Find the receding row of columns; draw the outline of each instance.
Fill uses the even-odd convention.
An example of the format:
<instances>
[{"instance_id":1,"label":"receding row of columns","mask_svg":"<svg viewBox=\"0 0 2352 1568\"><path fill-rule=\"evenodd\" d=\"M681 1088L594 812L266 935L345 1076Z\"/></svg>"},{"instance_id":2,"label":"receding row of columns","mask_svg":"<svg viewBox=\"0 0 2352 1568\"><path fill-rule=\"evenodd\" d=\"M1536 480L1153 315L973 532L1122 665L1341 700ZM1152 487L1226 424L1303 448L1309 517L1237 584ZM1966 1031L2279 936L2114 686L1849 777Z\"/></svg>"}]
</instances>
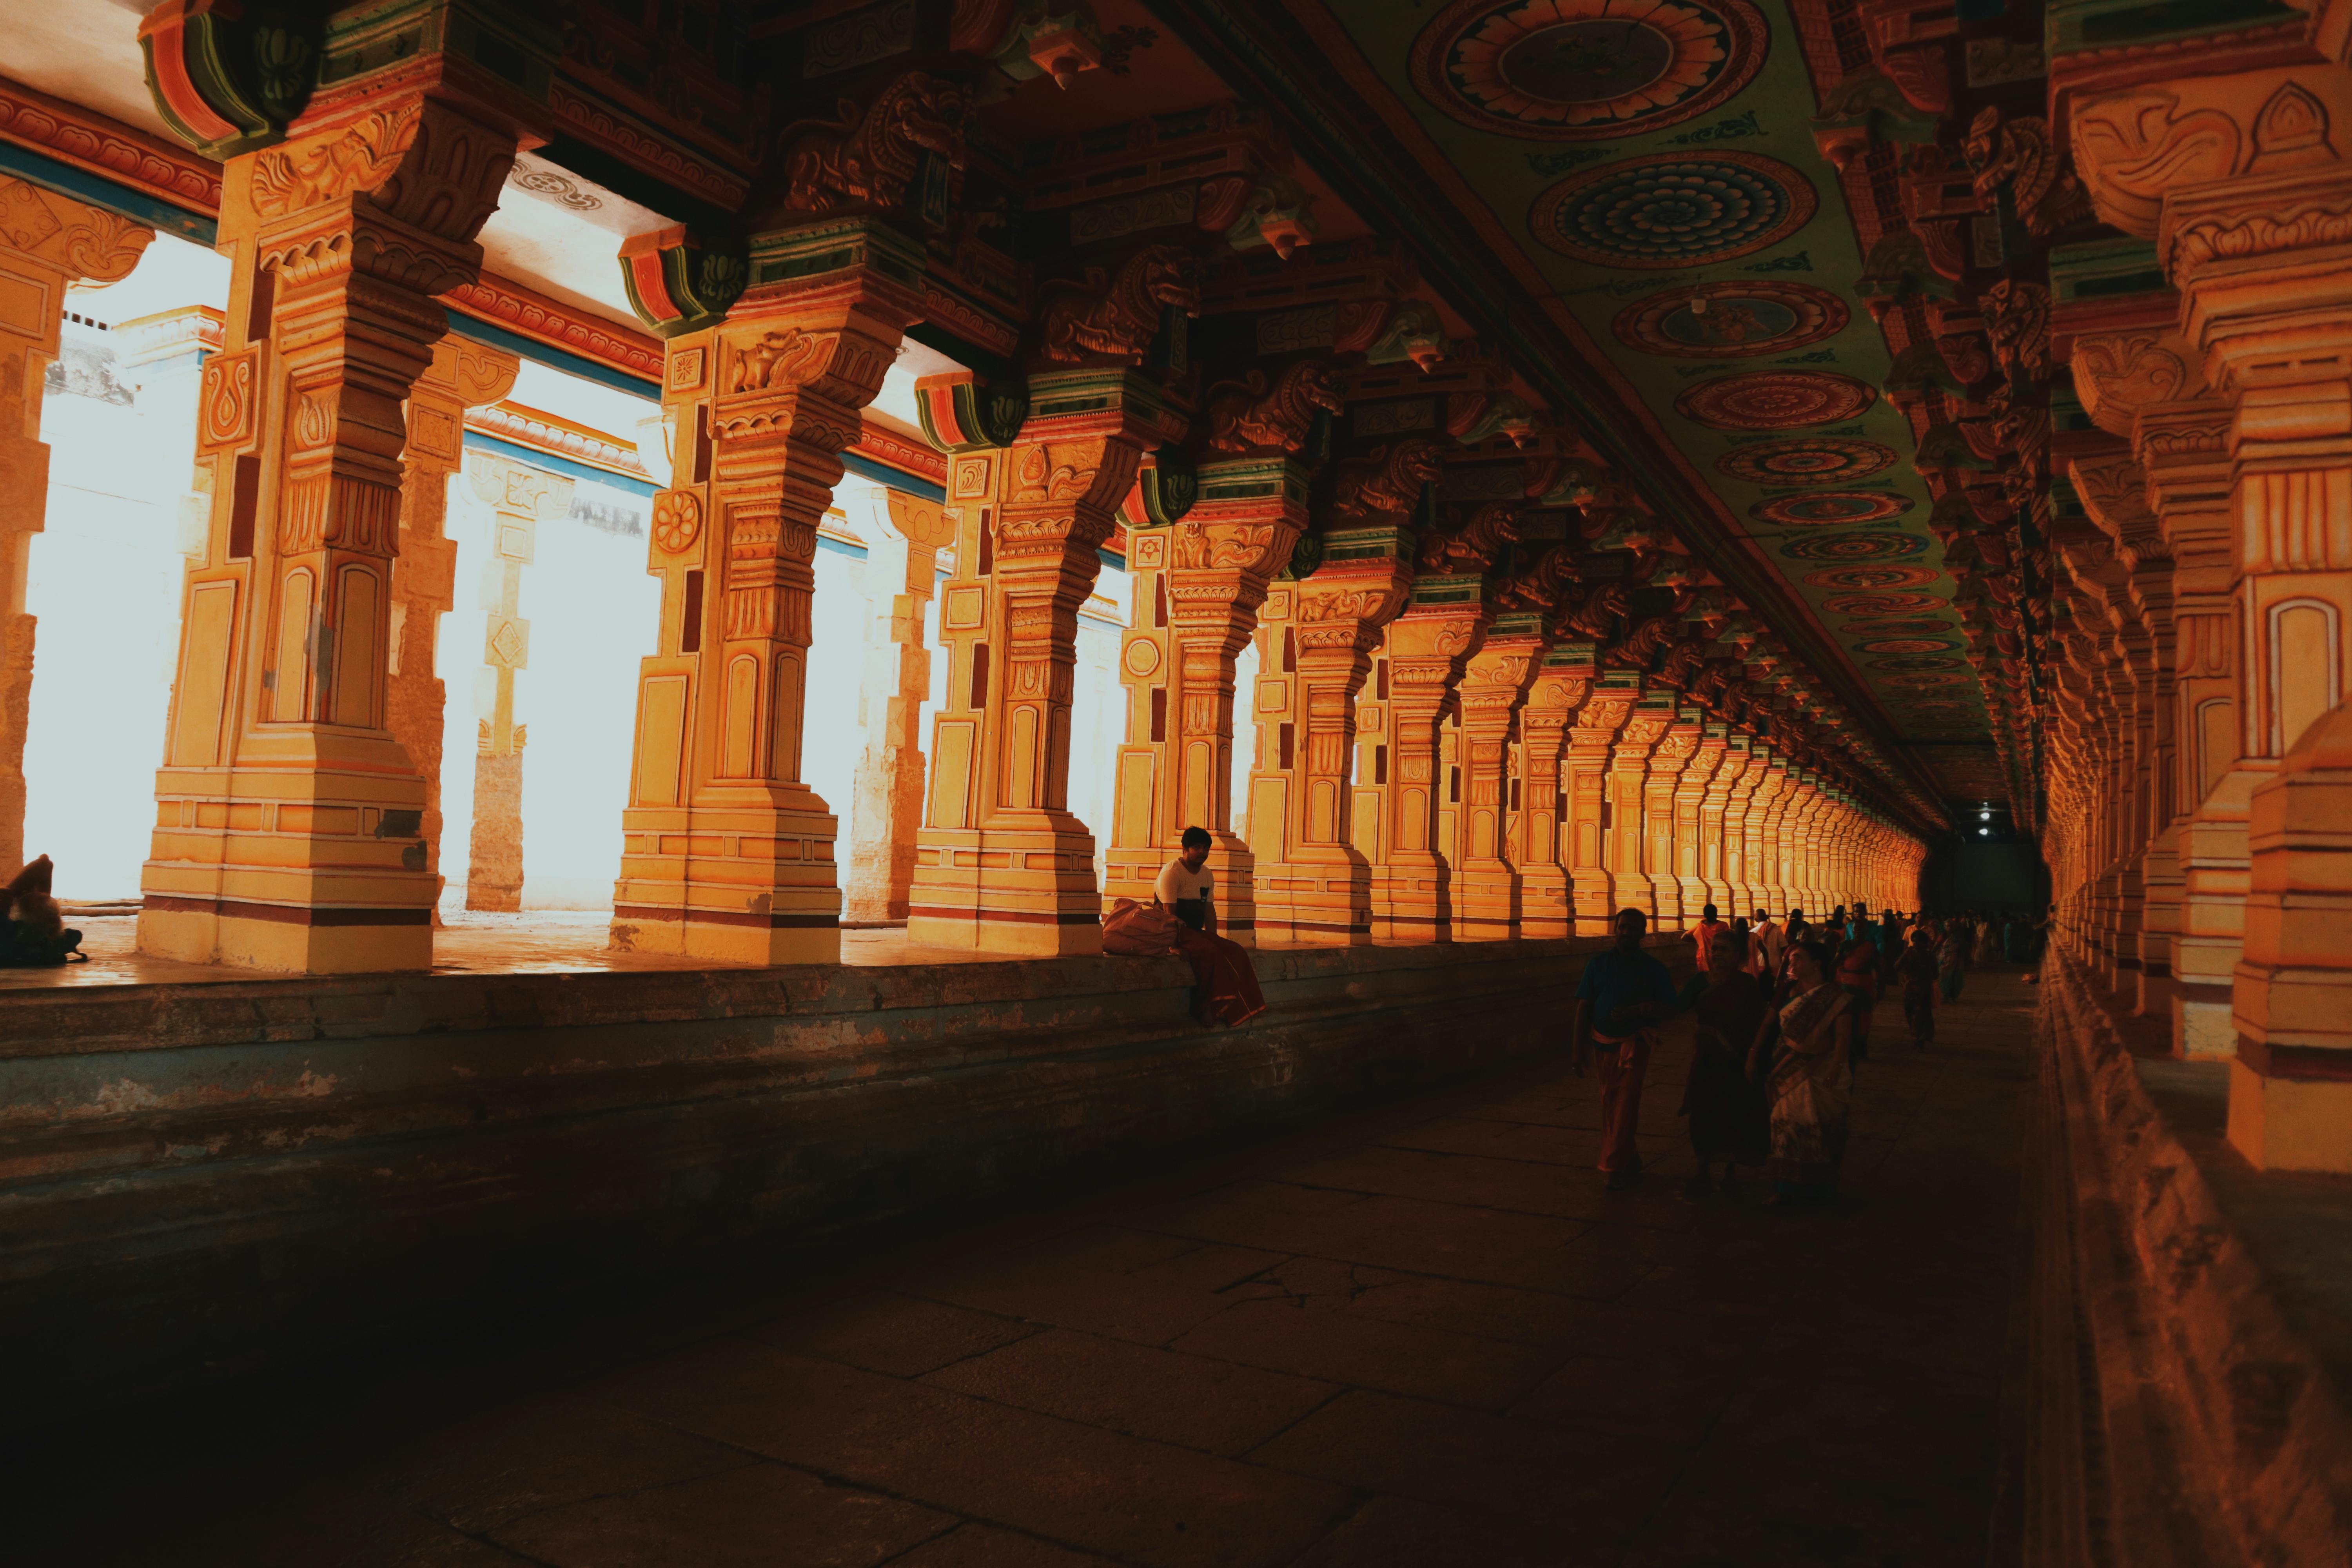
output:
<instances>
[{"instance_id":1,"label":"receding row of columns","mask_svg":"<svg viewBox=\"0 0 2352 1568\"><path fill-rule=\"evenodd\" d=\"M663 584L657 644L640 671L614 929L615 945L752 963L837 958L845 880L858 916L907 920L912 940L1015 953L1091 950L1106 899L1143 893L1188 825L1213 830L1229 930L1245 941L1434 941L1596 931L1624 905L1681 925L1699 909L1908 900L1917 847L1829 787L1638 672L1601 670L1594 644L1556 641L1536 615L1499 608L1479 570L1415 572L1405 517L1368 510L1328 530L1320 571L1285 575L1307 516L1308 471L1289 453L1208 464L1193 510L1162 527L1136 507L1150 454L1184 436L1185 418L1141 370L1079 368L1034 376L1016 427L951 437L945 505L892 496L887 519L906 570L884 584L887 707L860 761L856 868L841 876L835 816L801 778L814 538L868 403L922 302L900 279L920 266L893 229L854 220L762 237L754 276L786 277L667 343L663 414L673 474L653 504L648 568ZM439 891L441 692L433 638L455 595L444 514L466 414L511 388L513 359L451 338L433 297L479 263L471 242L519 132L499 109L440 88L226 162L221 245L236 264L221 351L205 365L195 458L212 515L186 579L182 638L140 934L144 952L306 973L425 965ZM519 888L522 741L510 694L530 647L517 596L538 521L564 510L570 481L497 462L469 474L493 517L497 580L483 606L483 657L499 686L481 739L469 904L511 909ZM1118 525L1129 523L1136 611L1120 656L1130 700L1101 888L1092 831L1066 808L1076 616ZM339 179L289 182L316 145L381 134L373 177L402 165L404 121L432 121L457 161L399 190L398 215ZM1260 671L1243 836L1231 830L1235 660L1255 637ZM69 267L50 262L56 283L8 384L28 388L12 454L26 450ZM937 592L947 692L924 752L915 721L929 681L921 625L940 551L952 552ZM41 494L16 457L7 491L37 520ZM121 274L136 258L139 231L111 219ZM74 222L106 216L41 192Z\"/></svg>"},{"instance_id":2,"label":"receding row of columns","mask_svg":"<svg viewBox=\"0 0 2352 1568\"><path fill-rule=\"evenodd\" d=\"M2179 1055L2231 1060L2230 1139L2257 1165L2352 1170L2352 886L2343 832L2351 816L2352 719L2341 704L2352 669L2352 314L2336 228L2295 216L2341 211L2352 183L2333 115L2352 99L2340 42L2329 60L2172 77L2124 92L2078 91L2071 102L2078 170L2102 217L2133 238L2053 251L2053 348L2072 363L2075 390L2098 429L2062 453L2077 513L2056 516L2047 758L2049 857L2062 941L2145 1012L2168 1019Z\"/></svg>"}]
</instances>

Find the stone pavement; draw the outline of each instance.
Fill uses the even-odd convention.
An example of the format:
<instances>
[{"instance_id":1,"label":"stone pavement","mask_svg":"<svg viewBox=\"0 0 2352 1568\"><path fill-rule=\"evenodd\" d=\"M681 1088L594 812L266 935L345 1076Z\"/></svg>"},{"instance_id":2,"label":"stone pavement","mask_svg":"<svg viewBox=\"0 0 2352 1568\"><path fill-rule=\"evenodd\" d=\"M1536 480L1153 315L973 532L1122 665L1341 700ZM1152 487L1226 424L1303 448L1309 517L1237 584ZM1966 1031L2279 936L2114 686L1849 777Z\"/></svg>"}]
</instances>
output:
<instances>
[{"instance_id":1,"label":"stone pavement","mask_svg":"<svg viewBox=\"0 0 2352 1568\"><path fill-rule=\"evenodd\" d=\"M10 1464L12 1562L47 1563L413 1564L441 1568L897 1564L897 1568L1401 1564L1982 1565L2000 1512L1996 1460L2010 1327L2030 992L2005 971L1975 974L1932 1051L1915 1057L1889 1005L1860 1081L1845 1201L1828 1212L1766 1211L1761 1181L1693 1202L1681 1190L1692 1163L1675 1111L1688 1046L1678 1029L1653 1066L1643 1118L1651 1176L1629 1195L1599 1189L1594 1088L1557 1057L1085 1194L976 1213L720 1279L676 1279L556 1318L486 1319L478 1331L295 1376L212 1390L42 1442Z\"/></svg>"}]
</instances>

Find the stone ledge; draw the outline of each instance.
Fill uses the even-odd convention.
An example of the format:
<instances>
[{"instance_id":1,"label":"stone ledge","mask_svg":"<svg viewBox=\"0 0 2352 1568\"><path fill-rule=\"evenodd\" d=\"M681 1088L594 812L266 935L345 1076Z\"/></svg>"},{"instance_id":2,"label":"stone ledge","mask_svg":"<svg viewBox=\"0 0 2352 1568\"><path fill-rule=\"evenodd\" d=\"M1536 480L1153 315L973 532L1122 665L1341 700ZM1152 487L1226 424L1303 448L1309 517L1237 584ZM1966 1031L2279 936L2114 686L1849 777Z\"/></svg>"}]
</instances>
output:
<instances>
[{"instance_id":1,"label":"stone ledge","mask_svg":"<svg viewBox=\"0 0 2352 1568\"><path fill-rule=\"evenodd\" d=\"M1185 1016L1189 968L1174 962L1087 958L957 965L542 975L436 974L25 993L0 998L0 1332L54 1351L16 1363L8 1404L19 1412L137 1394L329 1341L348 1343L460 1303L491 1279L586 1279L724 1247L767 1247L1160 1152L1458 1076L1562 1043L1582 956L1603 943L1575 940L1389 948L1265 950L1255 954L1270 1010L1241 1030L1202 1030Z\"/></svg>"},{"instance_id":2,"label":"stone ledge","mask_svg":"<svg viewBox=\"0 0 2352 1568\"><path fill-rule=\"evenodd\" d=\"M2035 1216L2029 1390L2041 1406L2026 1473L2029 1553L2057 1562L2347 1564L2352 1553L2352 1261L2345 1248L2352 1180L2253 1171L2223 1140L2229 1064L2173 1060L2161 1025L2121 1013L2073 958L2054 950L2045 965L2038 1024L2044 1046L2030 1212Z\"/></svg>"}]
</instances>

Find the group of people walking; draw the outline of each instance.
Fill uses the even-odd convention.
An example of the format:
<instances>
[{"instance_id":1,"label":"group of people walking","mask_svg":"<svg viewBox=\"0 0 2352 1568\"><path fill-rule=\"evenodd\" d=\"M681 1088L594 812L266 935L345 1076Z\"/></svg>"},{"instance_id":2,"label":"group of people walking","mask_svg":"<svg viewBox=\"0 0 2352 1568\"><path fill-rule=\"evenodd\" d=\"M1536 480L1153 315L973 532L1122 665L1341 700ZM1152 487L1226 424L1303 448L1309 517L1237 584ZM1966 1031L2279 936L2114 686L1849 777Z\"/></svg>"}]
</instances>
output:
<instances>
[{"instance_id":1,"label":"group of people walking","mask_svg":"<svg viewBox=\"0 0 2352 1568\"><path fill-rule=\"evenodd\" d=\"M1925 919L1891 910L1874 918L1861 902L1816 924L1794 909L1784 924L1763 912L1725 922L1712 903L1688 934L1696 946L1697 973L1678 989L1666 964L1643 948L1648 918L1630 908L1615 917L1613 948L1591 959L1580 985L1571 1041L1573 1069L1580 1076L1597 1066L1601 1091L1601 1170L1611 1191L1631 1188L1643 1173L1636 1137L1641 1090L1657 1024L1678 1013L1693 1015L1696 1052L1682 1105L1699 1167L1689 1187L1695 1196L1733 1183L1738 1165L1768 1165L1778 1205L1825 1203L1837 1194L1857 1065L1868 1058L1874 1016L1883 995L1897 988L1915 1051L1933 1044L1937 1004L1958 1000L1969 968L2003 955L2025 963L2031 952L2004 935L2001 947L1985 946L1996 925L1974 914Z\"/></svg>"}]
</instances>

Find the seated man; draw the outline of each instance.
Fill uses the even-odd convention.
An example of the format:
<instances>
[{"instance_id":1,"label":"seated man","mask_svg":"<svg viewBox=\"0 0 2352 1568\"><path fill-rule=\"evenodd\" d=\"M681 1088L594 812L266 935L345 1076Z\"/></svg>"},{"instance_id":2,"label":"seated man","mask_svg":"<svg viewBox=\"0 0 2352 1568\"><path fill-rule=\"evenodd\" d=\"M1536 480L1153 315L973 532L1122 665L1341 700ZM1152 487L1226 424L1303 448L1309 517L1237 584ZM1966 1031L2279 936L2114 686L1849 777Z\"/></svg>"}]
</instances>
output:
<instances>
[{"instance_id":1,"label":"seated man","mask_svg":"<svg viewBox=\"0 0 2352 1568\"><path fill-rule=\"evenodd\" d=\"M1154 888L1157 901L1175 913L1181 924L1176 949L1192 963L1196 980L1195 1019L1232 1027L1263 1012L1265 1005L1246 949L1216 934L1213 877L1204 865L1213 841L1206 829L1189 826L1181 835L1181 854L1161 869Z\"/></svg>"},{"instance_id":2,"label":"seated man","mask_svg":"<svg viewBox=\"0 0 2352 1568\"><path fill-rule=\"evenodd\" d=\"M64 927L61 912L51 894L53 864L45 854L28 864L0 892L0 967L55 966L83 956L77 952L83 933Z\"/></svg>"}]
</instances>

